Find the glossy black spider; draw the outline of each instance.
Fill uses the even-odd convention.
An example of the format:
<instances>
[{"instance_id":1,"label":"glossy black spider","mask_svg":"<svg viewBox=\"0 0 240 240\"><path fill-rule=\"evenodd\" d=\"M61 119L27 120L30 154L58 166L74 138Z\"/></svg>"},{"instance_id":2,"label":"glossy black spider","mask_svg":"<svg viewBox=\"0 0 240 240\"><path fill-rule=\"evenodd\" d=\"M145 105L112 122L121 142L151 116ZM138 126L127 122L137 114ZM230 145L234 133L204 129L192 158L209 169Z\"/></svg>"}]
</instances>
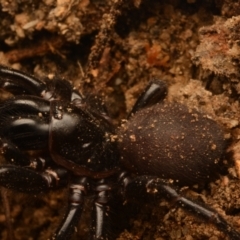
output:
<instances>
[{"instance_id":1,"label":"glossy black spider","mask_svg":"<svg viewBox=\"0 0 240 240\"><path fill-rule=\"evenodd\" d=\"M0 132L2 153L6 160L12 164L0 166L0 185L10 189L32 194L44 192L69 184L69 204L65 217L54 235L53 239L69 239L80 218L83 208L84 197L89 194L95 194L93 213L94 217L90 229L91 239L111 239L109 228L111 224L111 210L109 203L116 193L123 196L122 201L134 198L146 197L152 194L156 198L164 198L189 211L195 215L209 221L226 234L232 239L240 239L240 234L236 231L215 211L197 204L179 195L171 186L172 181L178 186L191 185L208 181L217 173L220 167L226 145L221 128L212 120L194 110L190 110L183 105L166 103L163 101L167 93L166 85L160 81L152 81L147 87L136 103L126 122L115 132L103 108L97 107L89 103L77 92L73 90L71 84L64 80L54 80L47 82L42 82L35 78L19 71L0 66L0 81L1 87L15 96L2 102L0 106ZM123 170L127 169L131 175Z\"/></svg>"}]
</instances>

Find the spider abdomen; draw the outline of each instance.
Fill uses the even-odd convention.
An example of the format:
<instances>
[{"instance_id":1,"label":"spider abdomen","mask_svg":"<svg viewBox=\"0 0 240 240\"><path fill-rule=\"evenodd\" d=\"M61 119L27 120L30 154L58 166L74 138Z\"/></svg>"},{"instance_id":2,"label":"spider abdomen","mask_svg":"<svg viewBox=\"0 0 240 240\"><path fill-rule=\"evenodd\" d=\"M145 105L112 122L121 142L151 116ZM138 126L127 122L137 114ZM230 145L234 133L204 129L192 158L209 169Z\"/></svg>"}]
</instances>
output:
<instances>
[{"instance_id":1,"label":"spider abdomen","mask_svg":"<svg viewBox=\"0 0 240 240\"><path fill-rule=\"evenodd\" d=\"M175 103L159 103L139 111L128 121L120 131L120 146L123 164L139 175L154 175L164 179L171 180L180 186L189 185L206 182L215 177L218 172L226 147L226 142L221 127L214 121L196 110L189 110L186 106Z\"/></svg>"}]
</instances>

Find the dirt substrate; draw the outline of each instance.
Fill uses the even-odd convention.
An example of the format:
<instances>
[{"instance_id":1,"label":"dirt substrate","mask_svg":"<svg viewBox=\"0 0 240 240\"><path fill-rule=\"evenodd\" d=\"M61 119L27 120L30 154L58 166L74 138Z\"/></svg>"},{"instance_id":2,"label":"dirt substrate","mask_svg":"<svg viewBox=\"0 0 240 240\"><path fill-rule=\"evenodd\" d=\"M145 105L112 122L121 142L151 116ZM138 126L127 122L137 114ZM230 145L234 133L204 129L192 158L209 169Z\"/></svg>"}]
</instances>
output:
<instances>
[{"instance_id":1,"label":"dirt substrate","mask_svg":"<svg viewBox=\"0 0 240 240\"><path fill-rule=\"evenodd\" d=\"M240 7L238 1L228 0L190 0L182 1L178 0L162 1L133 0L121 5L122 1L98 0L89 1L51 0L14 0L10 1L0 0L0 63L25 71L42 79L55 75L69 80L84 94L92 93L102 95L116 126L125 118L139 95L149 81L154 78L162 79L169 85L168 101L182 102L191 108L195 108L207 114L217 121L224 129L226 138L232 139L228 151L233 158L227 159L228 175L219 177L216 181L210 183L202 189L184 190L183 194L215 209L235 228L240 230L240 144L239 105L240 85L239 81L240 43L240 17L238 16ZM228 238L208 223L194 217L164 201L155 201L154 204L143 204L137 214L129 220L129 227L122 232L118 239L166 240L171 239L194 240L200 239L221 240ZM8 191L12 223L16 240L44 240L49 239L63 216L67 201L67 188L55 192L34 196ZM89 217L88 212L90 203L87 202L82 224L77 229L73 239L86 239ZM4 208L0 208L0 239L7 239ZM101 28L97 43L93 41Z\"/></svg>"}]
</instances>

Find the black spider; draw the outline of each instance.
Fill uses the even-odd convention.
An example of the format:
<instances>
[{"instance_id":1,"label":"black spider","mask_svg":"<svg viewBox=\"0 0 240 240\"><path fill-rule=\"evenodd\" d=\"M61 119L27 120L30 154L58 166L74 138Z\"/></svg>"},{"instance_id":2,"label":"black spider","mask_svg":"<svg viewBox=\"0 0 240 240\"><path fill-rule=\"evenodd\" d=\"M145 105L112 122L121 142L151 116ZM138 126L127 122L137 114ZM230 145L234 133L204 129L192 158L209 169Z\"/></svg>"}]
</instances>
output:
<instances>
[{"instance_id":1,"label":"black spider","mask_svg":"<svg viewBox=\"0 0 240 240\"><path fill-rule=\"evenodd\" d=\"M93 218L90 230L91 239L112 239L111 230L111 203L116 200L122 204L126 200L151 197L164 198L172 202L195 215L209 221L232 239L240 239L240 234L236 231L215 211L195 203L179 195L172 187L172 182L178 187L204 183L216 177L220 169L226 146L222 131L217 123L198 112L176 103L172 104L163 101L167 93L166 85L162 82L156 80L151 82L137 101L126 122L115 132L103 107L87 102L85 98L72 88L71 83L60 79L44 82L19 71L0 66L0 87L15 96L2 102L0 106L0 133L2 154L10 164L0 166L0 185L10 189L32 194L46 192L51 189L69 185L70 192L67 211L63 220L52 238L57 240L70 238L80 218L83 208L84 197L90 194L94 194L95 198L92 212Z\"/></svg>"}]
</instances>

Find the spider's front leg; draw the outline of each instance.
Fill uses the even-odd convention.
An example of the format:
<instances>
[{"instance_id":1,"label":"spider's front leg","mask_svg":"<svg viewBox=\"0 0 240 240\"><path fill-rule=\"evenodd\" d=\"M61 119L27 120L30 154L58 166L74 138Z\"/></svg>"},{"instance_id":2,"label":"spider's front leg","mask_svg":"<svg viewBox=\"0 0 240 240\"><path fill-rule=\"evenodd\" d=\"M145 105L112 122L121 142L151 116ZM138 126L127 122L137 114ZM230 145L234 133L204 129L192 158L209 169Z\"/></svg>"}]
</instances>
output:
<instances>
[{"instance_id":1,"label":"spider's front leg","mask_svg":"<svg viewBox=\"0 0 240 240\"><path fill-rule=\"evenodd\" d=\"M41 98L36 97L32 96L19 96L5 101L0 104L0 134L1 140L5 149L4 152L8 151L9 155L10 152L18 149L23 150L39 150L48 148L49 128L49 119L50 105L48 101ZM15 145L16 147L12 146Z\"/></svg>"},{"instance_id":2,"label":"spider's front leg","mask_svg":"<svg viewBox=\"0 0 240 240\"><path fill-rule=\"evenodd\" d=\"M46 191L57 186L65 185L66 179L67 171L61 168L57 168L51 171L44 169L55 166L48 152L49 130L49 116L50 106L49 101L33 96L18 96L16 97L2 102L0 106L0 126L1 148L1 153L8 162L15 165L2 165L0 168L0 185L4 186L11 189L28 193L37 193ZM32 150L44 151L44 156L31 157L26 152ZM41 172L36 172L35 169L43 171Z\"/></svg>"},{"instance_id":3,"label":"spider's front leg","mask_svg":"<svg viewBox=\"0 0 240 240\"><path fill-rule=\"evenodd\" d=\"M83 99L82 95L77 91L75 91L70 83L64 79L54 78L45 82L43 82L33 76L30 75L17 70L6 67L7 66L0 65L0 88L1 88L15 95L31 95L43 98L49 100L60 99L70 101L76 99Z\"/></svg>"},{"instance_id":4,"label":"spider's front leg","mask_svg":"<svg viewBox=\"0 0 240 240\"><path fill-rule=\"evenodd\" d=\"M6 67L7 66L0 65L0 87L11 93L15 95L22 95L22 94L39 96L40 97L42 92L46 89L46 84L40 81L36 78L30 75L24 73L20 71Z\"/></svg>"}]
</instances>

